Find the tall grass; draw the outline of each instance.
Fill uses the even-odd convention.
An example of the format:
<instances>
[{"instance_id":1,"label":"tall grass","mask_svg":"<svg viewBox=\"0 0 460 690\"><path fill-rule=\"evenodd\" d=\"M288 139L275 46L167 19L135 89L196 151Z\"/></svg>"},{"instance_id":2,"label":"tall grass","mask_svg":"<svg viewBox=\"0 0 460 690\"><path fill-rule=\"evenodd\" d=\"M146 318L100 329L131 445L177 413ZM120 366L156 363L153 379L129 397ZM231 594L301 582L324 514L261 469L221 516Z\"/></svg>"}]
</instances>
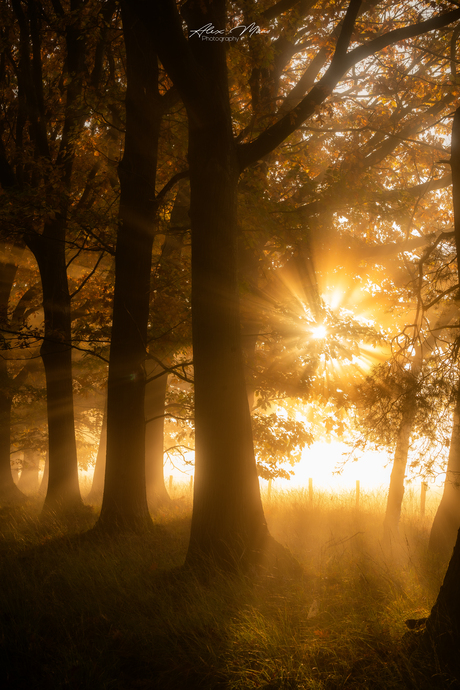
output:
<instances>
[{"instance_id":1,"label":"tall grass","mask_svg":"<svg viewBox=\"0 0 460 690\"><path fill-rule=\"evenodd\" d=\"M189 486L175 487L173 508L155 516L153 529L145 535L128 534L103 539L88 532L98 513L90 510L79 524L62 525L59 521L39 522L39 505L32 499L26 507L0 511L0 688L50 689L59 688L104 690L214 688L229 690L275 689L402 688L456 687L455 680L442 678L413 658L406 640L404 619L426 617L436 596L446 564L432 563L426 553L430 520L419 516L417 497L406 501L399 540L384 547L381 540L384 500L382 494L361 494L360 507L356 509L354 491L338 496L316 491L311 502L306 491L274 492L264 498L270 533L293 553L303 568L292 569L280 562L269 570L236 576L213 575L205 583L181 568L187 548L191 502Z\"/></svg>"}]
</instances>

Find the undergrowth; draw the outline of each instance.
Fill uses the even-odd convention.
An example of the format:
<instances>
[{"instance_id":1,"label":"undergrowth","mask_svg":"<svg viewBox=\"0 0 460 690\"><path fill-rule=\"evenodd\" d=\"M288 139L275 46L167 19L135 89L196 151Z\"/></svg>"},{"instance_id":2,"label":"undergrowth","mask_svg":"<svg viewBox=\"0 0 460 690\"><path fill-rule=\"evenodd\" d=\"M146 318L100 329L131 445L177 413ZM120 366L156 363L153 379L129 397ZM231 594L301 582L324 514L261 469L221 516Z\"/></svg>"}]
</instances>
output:
<instances>
[{"instance_id":1,"label":"undergrowth","mask_svg":"<svg viewBox=\"0 0 460 690\"><path fill-rule=\"evenodd\" d=\"M403 621L427 616L438 592L446 564L432 562L426 552L430 517L421 518L408 501L401 523L401 538L384 548L381 539L384 504L381 495L362 495L358 509L351 493L338 496L316 492L312 502L304 491L278 492L265 497L265 508L271 534L292 552L303 567L293 572L281 569L250 576L213 575L205 584L183 568L189 531L190 501L186 491L178 495L171 509L155 515L153 528L143 535L93 536L90 530L97 517L97 510L88 510L73 524L40 520L38 503L32 499L26 506L0 510L0 688L127 690L138 688L169 690L204 688L228 690L337 690L341 688L383 689L460 687L456 680L440 677L417 656Z\"/></svg>"}]
</instances>

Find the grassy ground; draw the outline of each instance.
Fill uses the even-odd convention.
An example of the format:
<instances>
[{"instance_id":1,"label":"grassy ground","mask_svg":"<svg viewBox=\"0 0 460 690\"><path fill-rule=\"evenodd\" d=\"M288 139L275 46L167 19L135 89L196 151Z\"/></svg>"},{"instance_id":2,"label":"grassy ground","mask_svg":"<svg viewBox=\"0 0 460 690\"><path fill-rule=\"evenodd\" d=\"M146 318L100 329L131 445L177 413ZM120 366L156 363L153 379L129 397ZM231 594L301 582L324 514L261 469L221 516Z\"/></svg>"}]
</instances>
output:
<instances>
[{"instance_id":1,"label":"grassy ground","mask_svg":"<svg viewBox=\"0 0 460 690\"><path fill-rule=\"evenodd\" d=\"M281 569L252 577L214 577L204 585L180 569L187 547L190 510L189 490L180 488L172 511L156 516L154 528L148 535L96 540L83 534L96 520L97 511L88 514L80 524L40 523L38 504L31 500L27 507L0 511L0 687L8 689L49 690L56 688L103 690L215 688L226 690L278 689L333 690L340 688L367 688L371 689L460 687L460 683L430 670L410 652L404 620L428 615L442 580L445 564L431 562L425 553L431 516L419 518L417 497L407 496L399 542L384 550L380 542L384 503L381 495L362 494L358 510L353 493L333 496L316 492L311 502L307 492L273 493L264 501L271 534L291 550L303 567L301 573L291 574Z\"/></svg>"}]
</instances>

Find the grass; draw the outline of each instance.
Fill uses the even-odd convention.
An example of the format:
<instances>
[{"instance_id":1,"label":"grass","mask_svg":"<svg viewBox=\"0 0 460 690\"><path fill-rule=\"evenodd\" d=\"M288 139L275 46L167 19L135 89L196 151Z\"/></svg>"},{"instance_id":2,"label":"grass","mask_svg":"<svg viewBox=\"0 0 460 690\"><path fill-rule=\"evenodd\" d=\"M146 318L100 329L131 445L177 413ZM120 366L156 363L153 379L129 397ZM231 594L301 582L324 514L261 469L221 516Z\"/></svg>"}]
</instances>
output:
<instances>
[{"instance_id":1,"label":"grass","mask_svg":"<svg viewBox=\"0 0 460 690\"><path fill-rule=\"evenodd\" d=\"M83 535L97 518L97 511L87 513L80 524L66 525L39 521L39 505L32 498L26 507L0 511L0 688L127 690L138 688L169 690L204 688L228 690L276 689L335 690L341 688L383 689L460 687L456 680L442 677L415 657L408 643L404 619L427 616L442 582L445 564L431 562L426 553L431 516L419 518L417 497L408 495L401 525L401 540L385 550L380 541L384 504L381 494L363 494L357 510L353 492L337 496L315 491L312 502L304 491L274 492L265 497L265 510L272 535L291 550L303 567L301 573L278 570L251 578L215 576L204 585L181 568L187 547L190 511L190 491L176 488L174 509L156 516L153 530L144 535L126 535L96 540Z\"/></svg>"}]
</instances>

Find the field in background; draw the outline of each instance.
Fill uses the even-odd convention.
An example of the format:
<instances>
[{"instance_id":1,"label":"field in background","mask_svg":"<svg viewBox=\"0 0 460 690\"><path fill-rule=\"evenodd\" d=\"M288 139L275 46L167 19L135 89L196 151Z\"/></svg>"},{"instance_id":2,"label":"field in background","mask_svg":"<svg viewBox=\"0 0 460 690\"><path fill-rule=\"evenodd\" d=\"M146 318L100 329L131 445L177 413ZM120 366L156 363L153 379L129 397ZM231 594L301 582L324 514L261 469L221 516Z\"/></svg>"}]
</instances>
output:
<instances>
[{"instance_id":1,"label":"field in background","mask_svg":"<svg viewBox=\"0 0 460 690\"><path fill-rule=\"evenodd\" d=\"M298 690L334 690L340 688L428 688L457 687L413 657L407 642L405 619L426 617L439 589L446 565L429 559L426 548L434 507L428 491L425 517L420 516L418 490L406 492L400 539L384 549L381 535L385 498L383 493L362 491L358 509L354 490L337 494L315 491L311 501L307 489L264 494L265 511L271 534L294 555L301 567L288 557L279 557L265 570L255 571L249 576L214 576L201 582L181 568L186 553L191 505L190 483L173 483L172 509L155 516L153 529L147 534L95 539L81 534L98 517L96 508L70 525L38 521L39 504L32 500L26 508L0 511L0 685L4 688L130 690L136 688L171 690L202 688L229 690Z\"/></svg>"}]
</instances>

